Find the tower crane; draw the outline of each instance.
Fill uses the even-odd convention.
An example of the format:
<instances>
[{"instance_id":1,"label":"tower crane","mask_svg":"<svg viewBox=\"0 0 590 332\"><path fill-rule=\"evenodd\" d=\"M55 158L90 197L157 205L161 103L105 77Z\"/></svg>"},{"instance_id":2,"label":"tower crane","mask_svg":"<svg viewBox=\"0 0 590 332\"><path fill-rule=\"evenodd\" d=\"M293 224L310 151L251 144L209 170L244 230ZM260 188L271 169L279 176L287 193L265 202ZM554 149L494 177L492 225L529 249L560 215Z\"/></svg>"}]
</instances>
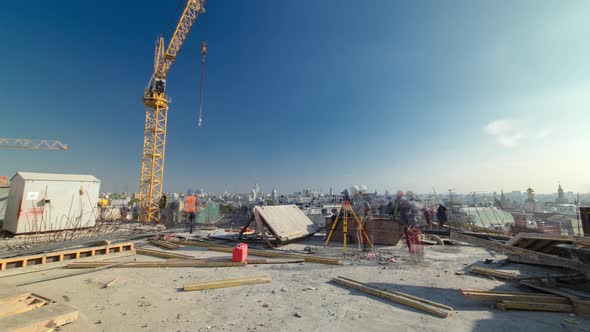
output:
<instances>
[{"instance_id":1,"label":"tower crane","mask_svg":"<svg viewBox=\"0 0 590 332\"><path fill-rule=\"evenodd\" d=\"M40 140L24 139L4 138L0 138L0 148L14 148L21 149L44 150L64 150L64 151L68 149L67 145L64 144L59 141L55 140Z\"/></svg>"},{"instance_id":2,"label":"tower crane","mask_svg":"<svg viewBox=\"0 0 590 332\"><path fill-rule=\"evenodd\" d=\"M142 155L139 198L140 216L140 221L157 221L159 217L159 200L162 195L166 139L167 118L170 101L165 93L167 75L169 71L199 15L204 12L204 5L206 0L187 0L174 32L166 49L164 47L164 37L160 36L156 44L154 63L154 71L144 92L143 101L146 108L143 151ZM205 44L202 45L202 56L204 60Z\"/></svg>"}]
</instances>

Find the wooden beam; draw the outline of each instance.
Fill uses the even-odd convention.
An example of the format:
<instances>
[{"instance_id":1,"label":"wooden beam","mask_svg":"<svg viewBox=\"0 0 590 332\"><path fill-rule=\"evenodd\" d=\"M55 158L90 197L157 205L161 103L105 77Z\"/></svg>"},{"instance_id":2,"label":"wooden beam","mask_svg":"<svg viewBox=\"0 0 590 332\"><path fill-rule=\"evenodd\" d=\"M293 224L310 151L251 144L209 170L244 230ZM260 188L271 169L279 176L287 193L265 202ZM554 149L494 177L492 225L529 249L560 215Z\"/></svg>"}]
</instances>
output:
<instances>
[{"instance_id":1,"label":"wooden beam","mask_svg":"<svg viewBox=\"0 0 590 332\"><path fill-rule=\"evenodd\" d=\"M181 246L177 244L166 241L156 240L151 239L147 241L152 245L167 249L174 250L179 249Z\"/></svg>"},{"instance_id":2,"label":"wooden beam","mask_svg":"<svg viewBox=\"0 0 590 332\"><path fill-rule=\"evenodd\" d=\"M69 277L90 273L96 272L104 270L122 265L132 261L125 261L123 262L112 263L106 262L98 262L103 264L102 266L87 270L83 271L80 271L63 275L51 277L47 277L22 283L15 286L22 286L48 281Z\"/></svg>"},{"instance_id":3,"label":"wooden beam","mask_svg":"<svg viewBox=\"0 0 590 332\"><path fill-rule=\"evenodd\" d=\"M248 248L248 254L250 255L266 257L279 258L296 258L303 259L307 262L311 262L324 264L335 265L341 265L344 263L339 259L322 257L302 254L297 254L285 252L278 250L264 250L254 249ZM233 249L232 247L223 246L196 241L173 241L174 243L187 245L188 246L192 246L205 247L212 251L231 253Z\"/></svg>"},{"instance_id":4,"label":"wooden beam","mask_svg":"<svg viewBox=\"0 0 590 332\"><path fill-rule=\"evenodd\" d=\"M385 289L383 289L372 286L347 278L342 277L338 277L331 280L334 282L360 291L390 301L408 306L415 309L430 313L443 318L447 318L453 313L453 309L438 303L430 301L403 293Z\"/></svg>"},{"instance_id":5,"label":"wooden beam","mask_svg":"<svg viewBox=\"0 0 590 332\"><path fill-rule=\"evenodd\" d=\"M513 272L502 271L493 269L492 269L475 266L473 267L469 270L473 273L483 275L495 277L503 279L509 279L507 280L513 279L519 276L520 275Z\"/></svg>"},{"instance_id":6,"label":"wooden beam","mask_svg":"<svg viewBox=\"0 0 590 332\"><path fill-rule=\"evenodd\" d=\"M562 267L585 272L590 274L590 265L581 262L577 260L563 258L556 256L541 253L496 242L480 239L453 231L451 233L451 239L472 244L501 253L508 255L509 259L512 261L525 263L551 266Z\"/></svg>"},{"instance_id":7,"label":"wooden beam","mask_svg":"<svg viewBox=\"0 0 590 332\"><path fill-rule=\"evenodd\" d=\"M571 301L567 298L555 295L534 293L518 292L508 292L486 291L482 291L466 289L461 289L460 292L466 299L492 302L501 301L517 301L524 302L547 303L571 304Z\"/></svg>"},{"instance_id":8,"label":"wooden beam","mask_svg":"<svg viewBox=\"0 0 590 332\"><path fill-rule=\"evenodd\" d=\"M148 268L181 267L228 267L243 266L247 264L245 262L239 263L228 261L224 261L188 259L187 260L161 261L137 262L131 262L115 266L113 267L124 268ZM67 265L68 269L93 268L107 266L105 262L81 262L79 263L72 263Z\"/></svg>"},{"instance_id":9,"label":"wooden beam","mask_svg":"<svg viewBox=\"0 0 590 332\"><path fill-rule=\"evenodd\" d=\"M507 245L511 246L516 244L523 239L532 240L530 239L541 240L546 240L557 241L570 242L574 239L570 236L552 234L540 233L527 233L521 232L505 243Z\"/></svg>"},{"instance_id":10,"label":"wooden beam","mask_svg":"<svg viewBox=\"0 0 590 332\"><path fill-rule=\"evenodd\" d=\"M515 309L519 310L538 311L563 312L572 313L574 312L574 306L570 304L544 303L525 302L517 301L501 301L496 304L497 308L504 310Z\"/></svg>"},{"instance_id":11,"label":"wooden beam","mask_svg":"<svg viewBox=\"0 0 590 332\"><path fill-rule=\"evenodd\" d=\"M170 258L188 259L192 259L196 257L193 256L180 254L167 252L165 251L157 250L145 248L137 248L135 253L139 254L156 257L169 259Z\"/></svg>"},{"instance_id":12,"label":"wooden beam","mask_svg":"<svg viewBox=\"0 0 590 332\"><path fill-rule=\"evenodd\" d=\"M39 331L44 331L70 323L78 319L79 311L72 307L60 304L49 304L31 311L7 317L0 319L0 325L3 331L36 332Z\"/></svg>"},{"instance_id":13,"label":"wooden beam","mask_svg":"<svg viewBox=\"0 0 590 332\"><path fill-rule=\"evenodd\" d=\"M210 281L194 283L186 284L184 286L184 291L190 291L221 288L232 287L247 285L257 284L270 283L272 280L271 276L264 276L244 277L240 278L226 279Z\"/></svg>"}]
</instances>

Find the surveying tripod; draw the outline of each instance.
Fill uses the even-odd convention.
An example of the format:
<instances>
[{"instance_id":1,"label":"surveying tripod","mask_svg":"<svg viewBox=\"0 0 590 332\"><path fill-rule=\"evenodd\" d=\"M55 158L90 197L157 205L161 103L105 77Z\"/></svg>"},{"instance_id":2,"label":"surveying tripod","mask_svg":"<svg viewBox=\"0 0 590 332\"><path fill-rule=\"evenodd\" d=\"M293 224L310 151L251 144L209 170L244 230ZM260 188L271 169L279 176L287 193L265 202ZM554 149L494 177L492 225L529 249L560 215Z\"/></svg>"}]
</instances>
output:
<instances>
[{"instance_id":1,"label":"surveying tripod","mask_svg":"<svg viewBox=\"0 0 590 332\"><path fill-rule=\"evenodd\" d=\"M333 223L325 243L324 247L328 246L331 238L340 220L340 215L343 215L342 219L343 223L343 254L346 259L347 234L348 218L348 211L350 211L353 218L356 222L360 231L367 241L371 248L373 248L373 245L366 232L364 228L364 223L361 222L354 210L349 200L345 200L341 207L335 220Z\"/></svg>"}]
</instances>

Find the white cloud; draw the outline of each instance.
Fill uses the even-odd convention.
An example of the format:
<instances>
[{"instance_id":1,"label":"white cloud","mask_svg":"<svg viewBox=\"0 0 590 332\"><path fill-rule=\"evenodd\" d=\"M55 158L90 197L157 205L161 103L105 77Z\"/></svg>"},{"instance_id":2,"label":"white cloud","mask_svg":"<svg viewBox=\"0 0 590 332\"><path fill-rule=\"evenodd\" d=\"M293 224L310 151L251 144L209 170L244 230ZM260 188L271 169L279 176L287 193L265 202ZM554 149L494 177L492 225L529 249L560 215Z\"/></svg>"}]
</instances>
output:
<instances>
[{"instance_id":1,"label":"white cloud","mask_svg":"<svg viewBox=\"0 0 590 332\"><path fill-rule=\"evenodd\" d=\"M553 131L549 128L543 128L539 129L531 127L530 122L520 121L513 119L499 119L486 124L483 129L485 133L494 137L497 142L498 143L505 147L514 147L523 143L539 140L548 137Z\"/></svg>"}]
</instances>

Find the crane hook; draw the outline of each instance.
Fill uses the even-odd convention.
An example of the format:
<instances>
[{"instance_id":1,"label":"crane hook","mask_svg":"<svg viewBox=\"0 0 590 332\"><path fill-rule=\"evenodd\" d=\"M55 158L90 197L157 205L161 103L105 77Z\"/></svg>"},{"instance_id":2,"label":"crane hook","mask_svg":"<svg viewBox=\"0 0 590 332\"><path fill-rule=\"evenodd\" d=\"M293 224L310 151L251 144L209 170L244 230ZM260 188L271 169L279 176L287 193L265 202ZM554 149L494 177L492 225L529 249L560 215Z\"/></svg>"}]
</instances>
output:
<instances>
[{"instance_id":1,"label":"crane hook","mask_svg":"<svg viewBox=\"0 0 590 332\"><path fill-rule=\"evenodd\" d=\"M202 42L201 53L201 70L200 91L200 101L199 110L198 123L198 127L201 127L202 123L202 117L203 101L204 79L204 66L205 62L206 50L207 46L205 41Z\"/></svg>"}]
</instances>

